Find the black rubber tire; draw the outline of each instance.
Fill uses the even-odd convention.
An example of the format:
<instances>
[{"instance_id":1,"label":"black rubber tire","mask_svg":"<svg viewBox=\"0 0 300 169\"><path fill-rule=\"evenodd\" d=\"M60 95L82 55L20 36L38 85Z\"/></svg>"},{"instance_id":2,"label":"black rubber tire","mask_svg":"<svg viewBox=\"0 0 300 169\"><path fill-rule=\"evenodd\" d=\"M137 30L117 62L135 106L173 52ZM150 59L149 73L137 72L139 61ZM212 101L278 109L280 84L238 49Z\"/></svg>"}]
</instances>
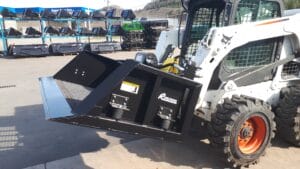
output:
<instances>
[{"instance_id":1,"label":"black rubber tire","mask_svg":"<svg viewBox=\"0 0 300 169\"><path fill-rule=\"evenodd\" d=\"M259 100L251 98L244 96L233 96L232 99L225 99L223 105L218 105L217 111L214 115L213 113L211 122L208 126L209 138L211 145L218 148L225 156L226 160L230 166L237 167L246 167L252 164L256 164L260 156L264 155L266 148L270 147L272 138L274 138L276 125L274 121L275 114L271 110L271 106L270 106ZM264 140L262 144L259 149L255 152L251 154L246 154L242 153L238 146L238 136L241 125L248 119L255 116L259 116L264 121L266 128L266 135Z\"/></svg>"},{"instance_id":2,"label":"black rubber tire","mask_svg":"<svg viewBox=\"0 0 300 169\"><path fill-rule=\"evenodd\" d=\"M295 86L282 89L281 94L281 96L278 107L276 110L276 117L275 119L278 127L277 130L278 134L281 138L294 145L300 147L300 85L296 86Z\"/></svg>"}]
</instances>

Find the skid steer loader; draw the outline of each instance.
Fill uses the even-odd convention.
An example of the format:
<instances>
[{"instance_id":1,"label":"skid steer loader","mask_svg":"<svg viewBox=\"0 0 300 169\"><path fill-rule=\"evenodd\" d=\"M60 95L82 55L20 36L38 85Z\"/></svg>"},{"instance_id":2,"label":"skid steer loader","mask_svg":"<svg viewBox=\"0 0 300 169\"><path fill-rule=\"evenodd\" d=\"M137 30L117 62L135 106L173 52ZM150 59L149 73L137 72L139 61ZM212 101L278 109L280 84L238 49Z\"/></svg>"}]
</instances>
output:
<instances>
[{"instance_id":1,"label":"skid steer loader","mask_svg":"<svg viewBox=\"0 0 300 169\"><path fill-rule=\"evenodd\" d=\"M53 121L83 126L121 131L153 137L178 141L184 140L191 130L196 119L200 121L202 128L199 132L208 132L210 142L221 149L229 164L235 167L246 166L256 163L260 156L264 154L272 139L277 125L277 131L280 137L300 147L300 115L299 111L300 101L300 28L300 15L283 16L283 3L279 0L191 0L182 2L188 13L188 18L181 45L181 52L179 56L171 56L170 49L177 43L169 41L162 44L162 38L158 45L165 45L167 50L154 53L138 53L135 60L116 61L99 55L86 52L81 53L52 77L46 77L40 78L41 88L46 118ZM169 37L178 43L180 37ZM165 62L171 58L173 62Z\"/></svg>"}]
</instances>

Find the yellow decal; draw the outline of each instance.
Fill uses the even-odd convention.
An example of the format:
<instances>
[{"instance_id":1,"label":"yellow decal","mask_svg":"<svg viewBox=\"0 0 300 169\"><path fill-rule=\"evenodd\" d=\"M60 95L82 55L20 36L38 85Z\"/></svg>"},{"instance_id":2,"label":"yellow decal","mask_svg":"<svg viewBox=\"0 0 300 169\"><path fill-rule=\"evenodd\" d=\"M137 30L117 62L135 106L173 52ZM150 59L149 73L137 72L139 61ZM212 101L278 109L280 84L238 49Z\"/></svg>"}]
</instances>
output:
<instances>
[{"instance_id":1,"label":"yellow decal","mask_svg":"<svg viewBox=\"0 0 300 169\"><path fill-rule=\"evenodd\" d=\"M135 94L138 94L139 90L139 87L141 87L137 84L131 82L125 81L123 81L121 85L120 90L123 91Z\"/></svg>"}]
</instances>

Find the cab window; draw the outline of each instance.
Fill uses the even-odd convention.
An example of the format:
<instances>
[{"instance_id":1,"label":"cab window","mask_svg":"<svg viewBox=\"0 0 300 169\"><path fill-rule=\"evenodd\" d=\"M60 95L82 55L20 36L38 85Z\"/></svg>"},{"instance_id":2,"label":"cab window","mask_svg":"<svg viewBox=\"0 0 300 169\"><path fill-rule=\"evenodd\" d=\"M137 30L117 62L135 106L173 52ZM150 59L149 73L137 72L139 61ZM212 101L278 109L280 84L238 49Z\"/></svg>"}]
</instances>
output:
<instances>
[{"instance_id":1,"label":"cab window","mask_svg":"<svg viewBox=\"0 0 300 169\"><path fill-rule=\"evenodd\" d=\"M258 0L241 0L238 5L235 16L235 24L240 24L244 23L257 21L274 18L279 17L280 17L281 14L280 7L279 3L274 1Z\"/></svg>"}]
</instances>

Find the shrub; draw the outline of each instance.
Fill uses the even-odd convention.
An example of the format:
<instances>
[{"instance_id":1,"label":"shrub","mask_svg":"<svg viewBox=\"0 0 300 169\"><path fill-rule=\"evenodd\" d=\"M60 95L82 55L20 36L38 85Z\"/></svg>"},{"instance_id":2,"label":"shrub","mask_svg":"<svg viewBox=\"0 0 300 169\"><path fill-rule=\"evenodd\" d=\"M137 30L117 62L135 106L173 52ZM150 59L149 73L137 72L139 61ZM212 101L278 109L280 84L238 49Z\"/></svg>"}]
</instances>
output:
<instances>
[{"instance_id":1,"label":"shrub","mask_svg":"<svg viewBox=\"0 0 300 169\"><path fill-rule=\"evenodd\" d=\"M287 10L288 9L300 8L300 0L284 0L284 2Z\"/></svg>"}]
</instances>

